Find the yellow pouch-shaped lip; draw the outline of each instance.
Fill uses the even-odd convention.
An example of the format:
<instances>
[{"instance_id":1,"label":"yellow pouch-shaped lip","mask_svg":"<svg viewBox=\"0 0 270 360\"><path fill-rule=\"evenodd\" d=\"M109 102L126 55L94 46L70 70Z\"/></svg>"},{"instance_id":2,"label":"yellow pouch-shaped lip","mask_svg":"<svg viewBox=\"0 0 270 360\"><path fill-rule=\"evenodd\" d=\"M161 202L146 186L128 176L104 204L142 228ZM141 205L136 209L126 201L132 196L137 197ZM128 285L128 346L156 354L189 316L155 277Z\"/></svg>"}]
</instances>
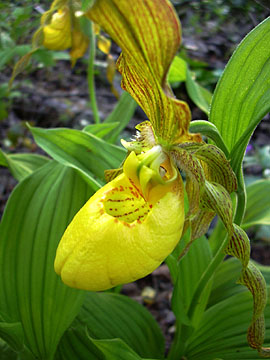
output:
<instances>
[{"instance_id":1,"label":"yellow pouch-shaped lip","mask_svg":"<svg viewBox=\"0 0 270 360\"><path fill-rule=\"evenodd\" d=\"M159 200L154 203L146 201L131 183L125 173L123 173L95 193L76 215L65 232L58 247L55 262L55 270L61 277L63 282L72 287L95 291L105 290L117 285L130 282L150 274L170 254L180 239L184 220L184 203L183 184L180 176L174 181L170 183L170 189Z\"/></svg>"}]
</instances>

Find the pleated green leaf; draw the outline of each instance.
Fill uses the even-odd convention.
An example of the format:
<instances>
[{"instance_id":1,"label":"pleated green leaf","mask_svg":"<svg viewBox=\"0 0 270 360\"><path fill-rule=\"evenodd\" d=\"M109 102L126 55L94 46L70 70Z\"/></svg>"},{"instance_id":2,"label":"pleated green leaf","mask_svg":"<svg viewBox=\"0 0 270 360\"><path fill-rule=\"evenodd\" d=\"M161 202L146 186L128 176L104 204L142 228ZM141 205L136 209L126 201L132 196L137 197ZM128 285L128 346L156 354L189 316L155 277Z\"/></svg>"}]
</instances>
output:
<instances>
[{"instance_id":1,"label":"pleated green leaf","mask_svg":"<svg viewBox=\"0 0 270 360\"><path fill-rule=\"evenodd\" d=\"M178 265L178 274L177 281L174 288L172 300L172 307L176 317L181 324L183 313L187 316L190 304L197 286L200 280L202 275L210 262L212 257L210 248L205 237L201 237L192 243L189 250L188 255L182 258L181 259ZM207 303L209 292L206 291L202 298L196 300L199 305L196 312L196 316L194 316L193 322L199 321L199 313L203 312ZM178 300L182 298L182 302ZM190 322L193 319L189 319Z\"/></svg>"},{"instance_id":2,"label":"pleated green leaf","mask_svg":"<svg viewBox=\"0 0 270 360\"><path fill-rule=\"evenodd\" d=\"M240 270L240 266L235 259L231 259L224 262L217 271L214 278L211 294L209 299L208 308L204 314L201 322L189 339L185 352L185 356L190 360L211 360L215 358L220 358L226 360L232 360L262 359L257 351L248 347L246 330L251 321L253 304L252 297L245 287L235 284L235 279ZM268 303L265 311L266 323L266 343L270 342L270 308Z\"/></svg>"},{"instance_id":3,"label":"pleated green leaf","mask_svg":"<svg viewBox=\"0 0 270 360\"><path fill-rule=\"evenodd\" d=\"M270 209L269 202L270 184L270 180L260 180L250 184L247 188L247 205L243 221L242 226L245 229L255 225L270 225Z\"/></svg>"},{"instance_id":4,"label":"pleated green leaf","mask_svg":"<svg viewBox=\"0 0 270 360\"><path fill-rule=\"evenodd\" d=\"M12 174L16 180L20 181L37 169L45 164L50 160L44 156L39 155L30 153L14 154L5 154L0 148L0 166L5 166L9 168Z\"/></svg>"},{"instance_id":5,"label":"pleated green leaf","mask_svg":"<svg viewBox=\"0 0 270 360\"><path fill-rule=\"evenodd\" d=\"M112 145L89 133L77 130L60 128L47 130L39 128L30 128L35 140L39 146L55 159L65 165L70 166L80 171L90 183L94 190L97 190L101 185L101 181L96 179L96 177L105 181L104 174L104 170L111 168L117 168L124 158L126 151L122 148Z\"/></svg>"},{"instance_id":6,"label":"pleated green leaf","mask_svg":"<svg viewBox=\"0 0 270 360\"><path fill-rule=\"evenodd\" d=\"M164 352L164 339L158 325L149 312L142 306L133 300L125 296L113 293L99 293L89 292L83 305L78 315L72 324L71 329L65 333L61 341L58 349L58 353L63 354L68 354L70 349L70 355L66 359L72 359L76 358L83 359L90 359L93 352L93 359L103 359L100 354L91 342L85 331L86 329L89 336L93 339L120 339L141 357L162 359ZM76 356L73 354L76 350Z\"/></svg>"},{"instance_id":7,"label":"pleated green leaf","mask_svg":"<svg viewBox=\"0 0 270 360\"><path fill-rule=\"evenodd\" d=\"M88 336L87 337L86 328L81 325L77 323L77 327L74 322L70 328L66 331L60 342L57 350L56 355L54 360L72 360L76 359L83 360L105 360L105 357L101 351L96 347Z\"/></svg>"},{"instance_id":8,"label":"pleated green leaf","mask_svg":"<svg viewBox=\"0 0 270 360\"><path fill-rule=\"evenodd\" d=\"M0 350L1 360L18 360L18 355L15 351L10 348L7 343L0 339Z\"/></svg>"},{"instance_id":9,"label":"pleated green leaf","mask_svg":"<svg viewBox=\"0 0 270 360\"><path fill-rule=\"evenodd\" d=\"M78 312L84 299L85 293L68 287L64 285L54 271L53 263L58 243L65 229L75 214L91 195L91 189L78 173L73 169L51 161L18 184L9 199L0 226L0 311L8 317L7 322L20 322L23 328L25 344L37 358L51 360L61 337Z\"/></svg>"},{"instance_id":10,"label":"pleated green leaf","mask_svg":"<svg viewBox=\"0 0 270 360\"><path fill-rule=\"evenodd\" d=\"M121 340L120 339L100 340L96 340L92 339L93 343L100 349L105 356L105 360L141 360L143 359L139 356Z\"/></svg>"},{"instance_id":11,"label":"pleated green leaf","mask_svg":"<svg viewBox=\"0 0 270 360\"><path fill-rule=\"evenodd\" d=\"M15 322L11 323L7 322L0 322L0 338L2 338L7 343L15 350L20 352L23 348L24 344L24 337L22 325L20 322Z\"/></svg>"},{"instance_id":12,"label":"pleated green leaf","mask_svg":"<svg viewBox=\"0 0 270 360\"><path fill-rule=\"evenodd\" d=\"M239 279L241 272L241 264L238 260L234 258L230 258L222 263L221 264L215 273L214 280L210 296L208 302L207 306L208 308L223 300L224 300L237 293L245 290L245 288L237 284L237 280Z\"/></svg>"},{"instance_id":13,"label":"pleated green leaf","mask_svg":"<svg viewBox=\"0 0 270 360\"><path fill-rule=\"evenodd\" d=\"M220 132L231 154L233 169L239 169L242 161L246 146L255 128L270 108L270 18L267 18L245 37L234 53L223 74L214 93L213 99L210 112L210 121L216 125Z\"/></svg>"}]
</instances>

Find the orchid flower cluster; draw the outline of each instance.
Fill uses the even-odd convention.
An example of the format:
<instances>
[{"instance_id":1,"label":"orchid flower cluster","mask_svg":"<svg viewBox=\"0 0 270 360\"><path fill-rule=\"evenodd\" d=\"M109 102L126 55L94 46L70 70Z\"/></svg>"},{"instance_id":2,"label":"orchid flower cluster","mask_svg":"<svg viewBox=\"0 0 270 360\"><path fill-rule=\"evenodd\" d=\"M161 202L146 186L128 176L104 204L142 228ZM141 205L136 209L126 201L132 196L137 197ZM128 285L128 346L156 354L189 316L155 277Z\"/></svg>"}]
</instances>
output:
<instances>
[{"instance_id":1,"label":"orchid flower cluster","mask_svg":"<svg viewBox=\"0 0 270 360\"><path fill-rule=\"evenodd\" d=\"M266 302L266 285L261 273L250 261L250 243L245 232L233 222L233 206L230 195L237 190L237 179L224 153L216 146L205 142L200 134L189 133L191 114L187 103L176 99L166 79L168 71L181 42L181 27L175 12L169 0L97 0L82 14L101 27L121 47L122 52L117 62L117 67L122 76L122 88L130 93L144 111L149 120L137 125L137 134L131 142L121 141L129 153L120 169L109 170L106 174L108 183L93 195L76 215L66 230L60 242L55 259L55 270L67 285L81 289L99 291L136 280L147 275L160 265L176 246L185 232L190 230L190 239L179 256L184 256L193 241L206 233L214 216L218 215L226 227L228 235L224 253L238 258L242 264L242 273L238 283L245 285L253 295L254 307L252 322L248 330L248 341L251 347L257 349L262 356L269 357L269 349L263 347L264 335L264 319L263 312ZM53 49L71 48L72 60L84 54L87 43L79 29L76 14L77 1L55 0L50 11L42 19L43 45ZM184 208L184 186L180 171L185 173L185 189L188 199L189 207L186 214Z\"/></svg>"}]
</instances>

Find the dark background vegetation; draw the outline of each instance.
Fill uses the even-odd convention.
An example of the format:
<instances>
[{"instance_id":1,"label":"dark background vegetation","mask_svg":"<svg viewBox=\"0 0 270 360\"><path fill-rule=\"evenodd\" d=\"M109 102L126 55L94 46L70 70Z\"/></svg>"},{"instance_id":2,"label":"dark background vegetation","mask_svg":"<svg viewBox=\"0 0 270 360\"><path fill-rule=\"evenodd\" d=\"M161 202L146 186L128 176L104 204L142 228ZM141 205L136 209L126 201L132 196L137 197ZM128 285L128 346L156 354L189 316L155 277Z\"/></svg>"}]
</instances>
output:
<instances>
[{"instance_id":1,"label":"dark background vegetation","mask_svg":"<svg viewBox=\"0 0 270 360\"><path fill-rule=\"evenodd\" d=\"M34 126L45 127L70 127L80 129L94 121L89 102L86 75L88 53L84 58L79 60L74 68L70 67L68 52L52 52L45 49L39 50L26 70L16 78L11 91L8 91L8 83L14 65L18 59L30 49L31 37L38 27L41 13L49 8L51 1L4 1L0 2L0 147L6 152L40 152L26 127L27 122ZM270 14L270 10L263 6L264 1L246 0L198 0L190 1L172 1L182 22L183 32L182 55L187 61L198 83L212 92L224 68L235 48L247 33ZM173 332L174 317L169 307L171 284L167 267L163 265L150 276L135 283L124 286L123 292L142 302L144 301L156 317L166 333L168 342ZM247 182L270 177L270 118L269 113L254 133L245 158L245 171ZM97 99L101 119L105 118L112 110L117 100L111 92L106 76L106 60L104 55L97 51L96 80ZM263 263L270 265L270 230L266 225L252 230L250 234L253 244L252 257ZM9 195L16 183L6 168L0 167L0 217ZM191 107L193 119L206 119L206 115L192 103L186 92L184 84L180 83L174 88L177 97L186 100ZM125 136L132 136L134 124L145 119L143 112L138 108L133 119L125 131ZM120 50L115 44L112 48L113 57L117 58ZM119 79L116 77L116 85L120 90Z\"/></svg>"}]
</instances>

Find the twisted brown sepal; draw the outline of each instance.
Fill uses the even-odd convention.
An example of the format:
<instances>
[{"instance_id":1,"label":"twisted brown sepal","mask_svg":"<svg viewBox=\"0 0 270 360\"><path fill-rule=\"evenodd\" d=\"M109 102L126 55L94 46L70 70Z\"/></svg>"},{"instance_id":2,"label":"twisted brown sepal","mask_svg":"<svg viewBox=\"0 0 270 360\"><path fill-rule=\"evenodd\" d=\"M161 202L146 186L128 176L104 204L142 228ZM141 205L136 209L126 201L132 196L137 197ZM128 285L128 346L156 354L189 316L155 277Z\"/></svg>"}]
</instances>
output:
<instances>
[{"instance_id":1,"label":"twisted brown sepal","mask_svg":"<svg viewBox=\"0 0 270 360\"><path fill-rule=\"evenodd\" d=\"M145 112L154 128L159 143L167 146L186 141L201 141L200 135L188 133L191 114L188 106L185 102L175 99L166 79L168 70L181 42L181 30L180 23L171 3L167 0L138 0L134 1L118 0L97 0L95 4L87 13L90 19L102 27L122 49L122 53L119 58L117 64L118 69L122 75L122 87L129 92Z\"/></svg>"},{"instance_id":2,"label":"twisted brown sepal","mask_svg":"<svg viewBox=\"0 0 270 360\"><path fill-rule=\"evenodd\" d=\"M225 250L226 254L231 255L239 259L242 264L242 273L238 283L245 285L251 293L253 297L253 314L252 321L247 333L247 338L249 345L253 348L258 350L262 357L270 357L270 349L263 347L265 327L264 324L264 310L266 303L267 294L265 281L261 273L254 264L250 262L250 243L247 234L237 225L233 223L233 209L231 199L229 193L236 190L236 178L224 154L219 149L212 145L200 144L184 144L180 146L175 147L171 153L177 165L186 172L187 177L186 188L190 200L188 218L187 223L191 225L191 241L187 245L180 257L186 253L192 241L206 232L214 215L217 214L223 222L228 232L228 244Z\"/></svg>"},{"instance_id":3,"label":"twisted brown sepal","mask_svg":"<svg viewBox=\"0 0 270 360\"><path fill-rule=\"evenodd\" d=\"M177 164L186 174L186 189L189 201L189 211L186 218L185 230L190 220L191 230L191 241L205 234L216 212L212 207L207 207L207 202L200 206L201 199L203 199L203 193L206 181L209 182L208 190L209 194L216 189L214 186L211 190L211 183L219 183L224 188L220 188L221 192L225 188L230 193L236 190L236 179L228 161L222 151L215 146L202 143L185 143L174 147L171 153Z\"/></svg>"}]
</instances>

